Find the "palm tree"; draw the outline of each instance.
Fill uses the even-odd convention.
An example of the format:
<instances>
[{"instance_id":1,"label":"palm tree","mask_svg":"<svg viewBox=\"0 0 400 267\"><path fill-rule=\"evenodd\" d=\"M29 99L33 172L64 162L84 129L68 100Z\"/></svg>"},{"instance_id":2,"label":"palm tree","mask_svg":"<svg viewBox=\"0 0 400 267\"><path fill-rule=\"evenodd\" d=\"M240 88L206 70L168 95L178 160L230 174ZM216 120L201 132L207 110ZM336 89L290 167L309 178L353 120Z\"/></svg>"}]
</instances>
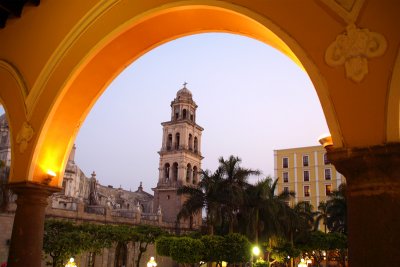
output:
<instances>
[{"instance_id":1,"label":"palm tree","mask_svg":"<svg viewBox=\"0 0 400 267\"><path fill-rule=\"evenodd\" d=\"M282 211L284 212L281 217L281 222L284 228L285 233L285 237L289 240L292 245L298 242L302 243L301 242L305 240L312 229L314 224L314 214L312 205L310 203L303 201L298 203L293 207Z\"/></svg>"},{"instance_id":2,"label":"palm tree","mask_svg":"<svg viewBox=\"0 0 400 267\"><path fill-rule=\"evenodd\" d=\"M316 211L315 215L316 215L315 219L314 230L318 230L318 227L321 221L323 222L324 226L324 233L328 232L327 231L328 212L328 206L326 202L323 201L319 203L318 207L318 211Z\"/></svg>"},{"instance_id":3,"label":"palm tree","mask_svg":"<svg viewBox=\"0 0 400 267\"><path fill-rule=\"evenodd\" d=\"M181 210L178 214L178 219L182 218L189 218L195 214L205 209L206 217L206 222L209 230L209 234L212 235L214 234L214 228L220 216L221 204L220 196L219 192L222 185L222 181L221 176L219 170L211 174L209 170L201 171L201 177L200 181L197 186L183 186L177 190L178 195L187 195L188 197L182 206Z\"/></svg>"},{"instance_id":4,"label":"palm tree","mask_svg":"<svg viewBox=\"0 0 400 267\"><path fill-rule=\"evenodd\" d=\"M289 208L288 203L291 197L295 197L295 193L291 191L282 191L280 194L276 195L276 188L278 183L278 179L274 180L270 177L267 177L260 181L253 186L250 186L251 189L246 191L251 195L247 197L251 200L249 206L252 207L255 212L256 217L252 221L256 222L255 240L258 241L259 234L262 233L267 240L273 236L280 236L283 232L282 222L280 214L285 210Z\"/></svg>"},{"instance_id":5,"label":"palm tree","mask_svg":"<svg viewBox=\"0 0 400 267\"><path fill-rule=\"evenodd\" d=\"M329 199L327 202L327 212L328 214L327 225L330 231L343 233L347 235L347 202L346 193L347 189L346 184L342 183L338 189L333 191L329 197Z\"/></svg>"},{"instance_id":6,"label":"palm tree","mask_svg":"<svg viewBox=\"0 0 400 267\"><path fill-rule=\"evenodd\" d=\"M249 176L254 175L259 175L261 171L244 168L240 167L241 159L232 155L226 160L222 157L219 158L219 172L223 178L221 195L223 199L224 207L229 225L229 233L233 233L234 224L237 218L236 216L244 202L245 189L249 186L248 181Z\"/></svg>"}]
</instances>

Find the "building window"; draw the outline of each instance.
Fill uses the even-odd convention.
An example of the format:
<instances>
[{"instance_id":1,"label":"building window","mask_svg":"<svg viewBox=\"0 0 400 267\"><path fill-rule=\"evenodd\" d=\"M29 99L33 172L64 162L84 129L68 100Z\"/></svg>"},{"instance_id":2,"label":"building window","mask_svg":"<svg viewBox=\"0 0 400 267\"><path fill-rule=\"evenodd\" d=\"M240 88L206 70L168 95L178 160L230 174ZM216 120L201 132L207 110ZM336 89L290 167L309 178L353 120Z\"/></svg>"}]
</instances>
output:
<instances>
[{"instance_id":1,"label":"building window","mask_svg":"<svg viewBox=\"0 0 400 267\"><path fill-rule=\"evenodd\" d=\"M285 158L282 158L282 167L284 168L288 168L288 164L289 166L288 162L288 158L287 157L283 157Z\"/></svg>"},{"instance_id":2,"label":"building window","mask_svg":"<svg viewBox=\"0 0 400 267\"><path fill-rule=\"evenodd\" d=\"M186 182L189 183L190 183L191 178L192 170L190 163L187 165L186 178Z\"/></svg>"},{"instance_id":3,"label":"building window","mask_svg":"<svg viewBox=\"0 0 400 267\"><path fill-rule=\"evenodd\" d=\"M175 138L175 149L179 149L180 147L180 134L178 133L176 133Z\"/></svg>"},{"instance_id":4,"label":"building window","mask_svg":"<svg viewBox=\"0 0 400 267\"><path fill-rule=\"evenodd\" d=\"M176 163L173 163L172 170L172 175L173 173L172 177L173 181L177 181L178 179L178 163L174 162Z\"/></svg>"},{"instance_id":5,"label":"building window","mask_svg":"<svg viewBox=\"0 0 400 267\"><path fill-rule=\"evenodd\" d=\"M310 156L307 155L303 156L303 165L304 167L308 167L309 165L309 157Z\"/></svg>"},{"instance_id":6,"label":"building window","mask_svg":"<svg viewBox=\"0 0 400 267\"><path fill-rule=\"evenodd\" d=\"M283 181L284 183L288 183L289 175L288 177L288 172L283 172Z\"/></svg>"},{"instance_id":7,"label":"building window","mask_svg":"<svg viewBox=\"0 0 400 267\"><path fill-rule=\"evenodd\" d=\"M189 148L189 150L193 150L193 139L192 134L189 134L188 144Z\"/></svg>"},{"instance_id":8,"label":"building window","mask_svg":"<svg viewBox=\"0 0 400 267\"><path fill-rule=\"evenodd\" d=\"M310 174L308 170L304 170L306 171L303 171L303 180L307 182L310 180Z\"/></svg>"},{"instance_id":9,"label":"building window","mask_svg":"<svg viewBox=\"0 0 400 267\"><path fill-rule=\"evenodd\" d=\"M331 180L331 169L325 169L324 172L325 176L325 180Z\"/></svg>"},{"instance_id":10,"label":"building window","mask_svg":"<svg viewBox=\"0 0 400 267\"><path fill-rule=\"evenodd\" d=\"M332 192L332 185L330 184L326 185L325 186L325 190L326 196L329 196Z\"/></svg>"},{"instance_id":11,"label":"building window","mask_svg":"<svg viewBox=\"0 0 400 267\"><path fill-rule=\"evenodd\" d=\"M324 160L324 164L326 165L330 164L329 159L328 161L327 153L324 153L323 160Z\"/></svg>"},{"instance_id":12,"label":"building window","mask_svg":"<svg viewBox=\"0 0 400 267\"><path fill-rule=\"evenodd\" d=\"M193 182L192 180L193 184L197 184L197 175L198 173L197 168L195 165L193 168Z\"/></svg>"},{"instance_id":13,"label":"building window","mask_svg":"<svg viewBox=\"0 0 400 267\"><path fill-rule=\"evenodd\" d=\"M168 135L167 146L167 150L171 150L172 146L172 134L170 134Z\"/></svg>"},{"instance_id":14,"label":"building window","mask_svg":"<svg viewBox=\"0 0 400 267\"><path fill-rule=\"evenodd\" d=\"M175 120L178 120L179 116L179 109L177 106L175 109Z\"/></svg>"},{"instance_id":15,"label":"building window","mask_svg":"<svg viewBox=\"0 0 400 267\"><path fill-rule=\"evenodd\" d=\"M187 113L186 109L183 109L183 119L186 119L187 115Z\"/></svg>"},{"instance_id":16,"label":"building window","mask_svg":"<svg viewBox=\"0 0 400 267\"><path fill-rule=\"evenodd\" d=\"M304 186L304 197L310 197L310 190L309 186Z\"/></svg>"},{"instance_id":17,"label":"building window","mask_svg":"<svg viewBox=\"0 0 400 267\"><path fill-rule=\"evenodd\" d=\"M168 181L169 180L170 168L170 164L168 163L167 162L164 166L164 177L165 181Z\"/></svg>"},{"instance_id":18,"label":"building window","mask_svg":"<svg viewBox=\"0 0 400 267\"><path fill-rule=\"evenodd\" d=\"M283 192L288 193L289 191L289 187L284 187L283 190Z\"/></svg>"}]
</instances>

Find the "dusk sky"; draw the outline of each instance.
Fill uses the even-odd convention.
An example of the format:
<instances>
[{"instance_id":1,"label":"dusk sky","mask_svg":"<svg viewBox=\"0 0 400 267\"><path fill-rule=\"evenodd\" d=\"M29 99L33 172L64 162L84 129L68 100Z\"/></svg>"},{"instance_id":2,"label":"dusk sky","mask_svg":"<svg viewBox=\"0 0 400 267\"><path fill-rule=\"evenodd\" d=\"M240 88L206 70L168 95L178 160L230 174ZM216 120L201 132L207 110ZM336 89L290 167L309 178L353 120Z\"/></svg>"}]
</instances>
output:
<instances>
[{"instance_id":1,"label":"dusk sky","mask_svg":"<svg viewBox=\"0 0 400 267\"><path fill-rule=\"evenodd\" d=\"M160 46L147 53L127 67L113 82L97 102L83 124L76 141L77 148L75 161L88 177L94 170L101 184L136 190L141 180L146 191L151 192L151 188L156 186L158 179L159 156L157 152L161 147L162 127L159 123L170 120L170 104L185 81L198 106L197 113L197 123L204 128L202 139L202 168L213 171L217 168L220 155L227 159L231 155L237 155L243 160L242 167L262 170L261 178L274 174L273 149L318 145L318 135L328 132L322 109L313 86L307 74L282 53L256 40L237 35L217 33L208 33L189 36L175 40ZM253 182L258 178L251 178Z\"/></svg>"}]
</instances>

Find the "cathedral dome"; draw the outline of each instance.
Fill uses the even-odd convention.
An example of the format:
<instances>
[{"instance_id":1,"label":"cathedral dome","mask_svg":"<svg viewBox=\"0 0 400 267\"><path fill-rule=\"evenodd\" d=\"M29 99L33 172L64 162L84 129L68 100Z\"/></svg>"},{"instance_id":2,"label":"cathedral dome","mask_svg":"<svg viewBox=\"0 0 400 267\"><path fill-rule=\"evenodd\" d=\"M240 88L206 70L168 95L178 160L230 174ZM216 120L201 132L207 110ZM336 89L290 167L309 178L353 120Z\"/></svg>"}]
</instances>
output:
<instances>
[{"instance_id":1,"label":"cathedral dome","mask_svg":"<svg viewBox=\"0 0 400 267\"><path fill-rule=\"evenodd\" d=\"M177 98L182 97L186 97L190 98L192 97L192 93L186 88L186 83L184 83L184 87L177 92Z\"/></svg>"}]
</instances>

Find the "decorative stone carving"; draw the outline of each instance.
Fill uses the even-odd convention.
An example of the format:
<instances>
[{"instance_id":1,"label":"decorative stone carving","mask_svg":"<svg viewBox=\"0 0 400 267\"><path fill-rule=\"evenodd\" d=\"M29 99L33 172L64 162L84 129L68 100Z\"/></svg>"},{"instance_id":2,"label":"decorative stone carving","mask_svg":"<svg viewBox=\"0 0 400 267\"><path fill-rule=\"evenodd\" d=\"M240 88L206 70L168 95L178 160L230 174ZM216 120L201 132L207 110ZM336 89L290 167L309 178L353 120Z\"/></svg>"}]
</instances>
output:
<instances>
[{"instance_id":1,"label":"decorative stone carving","mask_svg":"<svg viewBox=\"0 0 400 267\"><path fill-rule=\"evenodd\" d=\"M19 149L20 153L23 153L26 149L29 142L32 138L34 134L34 131L32 127L28 122L24 122L16 138L17 145L18 143L19 145Z\"/></svg>"},{"instance_id":2,"label":"decorative stone carving","mask_svg":"<svg viewBox=\"0 0 400 267\"><path fill-rule=\"evenodd\" d=\"M348 24L355 22L363 5L365 0L319 0L322 2L326 5L337 14Z\"/></svg>"},{"instance_id":3,"label":"decorative stone carving","mask_svg":"<svg viewBox=\"0 0 400 267\"><path fill-rule=\"evenodd\" d=\"M380 34L364 29L357 28L354 24L349 24L346 28L346 32L339 35L336 39L327 49L325 55L325 60L327 64L333 67L345 64L346 76L356 82L361 82L366 74L368 73L368 59L374 57L380 56L385 52L387 45L385 38Z\"/></svg>"}]
</instances>

